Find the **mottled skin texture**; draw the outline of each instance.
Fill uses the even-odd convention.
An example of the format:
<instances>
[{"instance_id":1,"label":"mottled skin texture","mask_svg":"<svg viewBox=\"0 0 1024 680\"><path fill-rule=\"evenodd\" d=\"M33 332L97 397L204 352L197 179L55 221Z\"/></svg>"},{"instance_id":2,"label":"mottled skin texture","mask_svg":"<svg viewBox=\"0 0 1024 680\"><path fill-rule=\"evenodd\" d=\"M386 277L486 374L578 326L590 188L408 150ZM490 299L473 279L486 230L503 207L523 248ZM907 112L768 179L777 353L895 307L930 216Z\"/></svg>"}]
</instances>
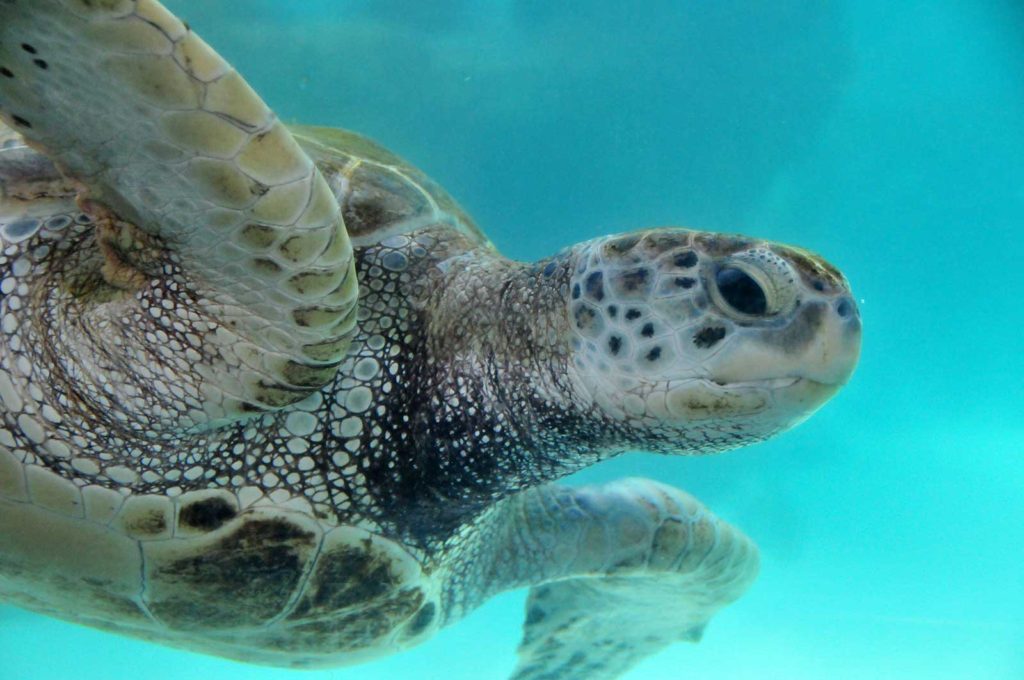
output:
<instances>
[{"instance_id":1,"label":"mottled skin texture","mask_svg":"<svg viewBox=\"0 0 1024 680\"><path fill-rule=\"evenodd\" d=\"M552 481L628 449L705 454L768 438L809 416L849 378L859 350L859 320L843 276L821 259L798 249L747 238L665 228L596 239L532 264L503 258L447 194L415 169L355 134L332 130L282 127L236 75L154 1L2 0L0 4L0 116L15 129L0 128L0 596L23 606L103 628L246 661L302 667L356 662L416 644L502 589L532 586L517 679L612 678L674 640L696 640L713 612L740 596L758 571L754 544L683 493L649 480L625 480L599 488L569 489ZM124 117L125 135L106 138L103 123L76 126L71 115L77 51L104 58L105 97L86 93L81 116ZM272 133L286 158L245 151ZM126 71L120 53L142 49L140 72ZM142 122L121 102L137 102L160 123ZM305 203L287 189L304 183ZM316 208L319 186L332 205Z\"/></svg>"}]
</instances>

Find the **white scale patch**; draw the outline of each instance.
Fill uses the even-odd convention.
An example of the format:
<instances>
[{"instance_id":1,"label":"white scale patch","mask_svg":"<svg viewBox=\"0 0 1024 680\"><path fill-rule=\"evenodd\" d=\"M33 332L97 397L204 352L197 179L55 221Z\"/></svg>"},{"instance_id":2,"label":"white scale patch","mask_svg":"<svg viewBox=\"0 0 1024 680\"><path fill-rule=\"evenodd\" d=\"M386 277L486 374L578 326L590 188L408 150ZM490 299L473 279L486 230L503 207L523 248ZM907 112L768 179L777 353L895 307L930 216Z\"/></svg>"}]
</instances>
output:
<instances>
[{"instance_id":1,"label":"white scale patch","mask_svg":"<svg viewBox=\"0 0 1024 680\"><path fill-rule=\"evenodd\" d=\"M287 431L296 437L302 437L311 434L317 428L318 422L315 416L309 412L299 411L293 411L286 416L285 423L285 427Z\"/></svg>"},{"instance_id":2,"label":"white scale patch","mask_svg":"<svg viewBox=\"0 0 1024 680\"><path fill-rule=\"evenodd\" d=\"M44 223L38 219L30 217L23 217L16 220L0 223L0 236L6 241L10 243L18 243L28 239L38 233Z\"/></svg>"}]
</instances>

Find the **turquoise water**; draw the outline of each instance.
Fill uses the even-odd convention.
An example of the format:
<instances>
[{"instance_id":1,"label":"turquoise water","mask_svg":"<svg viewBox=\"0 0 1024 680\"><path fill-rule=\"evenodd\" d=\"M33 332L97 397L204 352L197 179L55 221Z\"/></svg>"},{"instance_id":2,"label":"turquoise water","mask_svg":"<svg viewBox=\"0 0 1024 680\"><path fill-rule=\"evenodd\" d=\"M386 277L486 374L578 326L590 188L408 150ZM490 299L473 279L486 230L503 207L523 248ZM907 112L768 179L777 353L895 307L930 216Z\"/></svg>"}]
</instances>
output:
<instances>
[{"instance_id":1,"label":"turquoise water","mask_svg":"<svg viewBox=\"0 0 1024 680\"><path fill-rule=\"evenodd\" d=\"M676 645L632 671L628 678L852 678L1024 678L1024 107L1024 8L1013 0L706 3L654 0L641 3L521 0L265 0L245 2L179 0L167 3L234 63L285 119L348 127L368 134L427 170L457 196L507 254L530 260L599 234L667 223L749 233L816 249L845 270L860 302L865 331L862 363L850 386L805 425L768 443L711 458L691 459L630 455L582 473L581 482L641 474L686 488L760 543L763 573L748 595L715 618L700 645ZM366 666L303 674L238 665L87 630L9 608L0 608L0 678L6 680L235 679L501 679L511 671L522 618L522 592L501 596L422 647Z\"/></svg>"}]
</instances>

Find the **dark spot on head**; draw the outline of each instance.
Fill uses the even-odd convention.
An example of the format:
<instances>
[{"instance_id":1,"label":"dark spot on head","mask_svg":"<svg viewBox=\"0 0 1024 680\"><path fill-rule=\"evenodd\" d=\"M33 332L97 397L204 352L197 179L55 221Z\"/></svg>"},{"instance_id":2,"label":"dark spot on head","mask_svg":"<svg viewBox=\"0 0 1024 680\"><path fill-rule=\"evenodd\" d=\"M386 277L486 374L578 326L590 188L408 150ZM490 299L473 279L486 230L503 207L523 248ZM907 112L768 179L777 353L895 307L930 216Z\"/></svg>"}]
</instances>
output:
<instances>
[{"instance_id":1,"label":"dark spot on head","mask_svg":"<svg viewBox=\"0 0 1024 680\"><path fill-rule=\"evenodd\" d=\"M0 75L9 78L15 77L12 71L5 67L0 67Z\"/></svg>"},{"instance_id":2,"label":"dark spot on head","mask_svg":"<svg viewBox=\"0 0 1024 680\"><path fill-rule=\"evenodd\" d=\"M639 237L631 235L613 239L605 244L604 249L606 255L620 255L624 254L633 248L639 241Z\"/></svg>"},{"instance_id":3,"label":"dark spot on head","mask_svg":"<svg viewBox=\"0 0 1024 680\"><path fill-rule=\"evenodd\" d=\"M688 289L693 287L696 283L696 279L689 277L676 277L674 280L674 284L679 287L684 289Z\"/></svg>"},{"instance_id":4,"label":"dark spot on head","mask_svg":"<svg viewBox=\"0 0 1024 680\"><path fill-rule=\"evenodd\" d=\"M632 309L627 310L625 317L628 320L632 321L637 319L641 317L642 313L638 310L634 308L630 308Z\"/></svg>"},{"instance_id":5,"label":"dark spot on head","mask_svg":"<svg viewBox=\"0 0 1024 680\"><path fill-rule=\"evenodd\" d=\"M643 240L645 244L655 251L660 252L687 245L689 241L689 237L686 232L674 230L657 230L649 232L644 236Z\"/></svg>"},{"instance_id":6,"label":"dark spot on head","mask_svg":"<svg viewBox=\"0 0 1024 680\"><path fill-rule=\"evenodd\" d=\"M205 531L213 531L237 515L235 508L223 498L216 496L191 503L181 508L179 515L179 525Z\"/></svg>"},{"instance_id":7,"label":"dark spot on head","mask_svg":"<svg viewBox=\"0 0 1024 680\"><path fill-rule=\"evenodd\" d=\"M590 329L594 324L597 316L594 310L582 304L578 304L574 311L574 318L577 328L584 331Z\"/></svg>"},{"instance_id":8,"label":"dark spot on head","mask_svg":"<svg viewBox=\"0 0 1024 680\"><path fill-rule=\"evenodd\" d=\"M37 50L31 45L26 43L22 43L21 48L25 51L31 54L37 54Z\"/></svg>"},{"instance_id":9,"label":"dark spot on head","mask_svg":"<svg viewBox=\"0 0 1024 680\"><path fill-rule=\"evenodd\" d=\"M853 304L849 298L841 298L836 305L836 312L840 317L844 318L852 314L853 310Z\"/></svg>"},{"instance_id":10,"label":"dark spot on head","mask_svg":"<svg viewBox=\"0 0 1024 680\"><path fill-rule=\"evenodd\" d=\"M571 296L574 300L579 298L581 294L581 290L580 285L577 283L573 285Z\"/></svg>"},{"instance_id":11,"label":"dark spot on head","mask_svg":"<svg viewBox=\"0 0 1024 680\"><path fill-rule=\"evenodd\" d=\"M621 348L622 343L622 339L616 335L612 335L608 341L608 346L613 356L617 356Z\"/></svg>"},{"instance_id":12,"label":"dark spot on head","mask_svg":"<svg viewBox=\"0 0 1024 680\"><path fill-rule=\"evenodd\" d=\"M599 302L602 301L605 295L603 284L603 273L600 271L596 271L589 274L585 280L585 288L587 296Z\"/></svg>"},{"instance_id":13,"label":"dark spot on head","mask_svg":"<svg viewBox=\"0 0 1024 680\"><path fill-rule=\"evenodd\" d=\"M754 244L753 240L745 237L734 235L726 235L706 233L695 236L694 243L703 251L712 257L718 257L732 254L749 248Z\"/></svg>"},{"instance_id":14,"label":"dark spot on head","mask_svg":"<svg viewBox=\"0 0 1024 680\"><path fill-rule=\"evenodd\" d=\"M673 260L673 264L677 267L684 268L692 267L697 263L698 259L697 255L692 251L687 251L682 253L676 254Z\"/></svg>"},{"instance_id":15,"label":"dark spot on head","mask_svg":"<svg viewBox=\"0 0 1024 680\"><path fill-rule=\"evenodd\" d=\"M12 119L14 123L20 126L27 128L32 128L31 123L25 119L21 117L16 115L12 115Z\"/></svg>"},{"instance_id":16,"label":"dark spot on head","mask_svg":"<svg viewBox=\"0 0 1024 680\"><path fill-rule=\"evenodd\" d=\"M694 339L694 344L700 348L709 348L724 338L726 333L725 328L721 327L705 327L695 334Z\"/></svg>"},{"instance_id":17,"label":"dark spot on head","mask_svg":"<svg viewBox=\"0 0 1024 680\"><path fill-rule=\"evenodd\" d=\"M608 306L607 310L611 318L616 318L618 313L618 306L613 304Z\"/></svg>"},{"instance_id":18,"label":"dark spot on head","mask_svg":"<svg viewBox=\"0 0 1024 680\"><path fill-rule=\"evenodd\" d=\"M654 335L654 327L653 323L649 322L645 323L641 330L641 335L644 337L649 338Z\"/></svg>"},{"instance_id":19,"label":"dark spot on head","mask_svg":"<svg viewBox=\"0 0 1024 680\"><path fill-rule=\"evenodd\" d=\"M648 269L642 267L627 271L621 274L619 279L624 290L628 292L633 292L643 287L647 282L649 277L649 273Z\"/></svg>"},{"instance_id":20,"label":"dark spot on head","mask_svg":"<svg viewBox=\"0 0 1024 680\"><path fill-rule=\"evenodd\" d=\"M45 60L41 59L34 59L33 62L36 66L44 70L48 69L48 64Z\"/></svg>"},{"instance_id":21,"label":"dark spot on head","mask_svg":"<svg viewBox=\"0 0 1024 680\"><path fill-rule=\"evenodd\" d=\"M812 287L817 291L822 292L825 290L825 286L823 282L819 279L815 279L812 284Z\"/></svg>"},{"instance_id":22,"label":"dark spot on head","mask_svg":"<svg viewBox=\"0 0 1024 680\"><path fill-rule=\"evenodd\" d=\"M660 346L655 346L650 350L646 356L646 360L653 362L660 358L662 350Z\"/></svg>"}]
</instances>

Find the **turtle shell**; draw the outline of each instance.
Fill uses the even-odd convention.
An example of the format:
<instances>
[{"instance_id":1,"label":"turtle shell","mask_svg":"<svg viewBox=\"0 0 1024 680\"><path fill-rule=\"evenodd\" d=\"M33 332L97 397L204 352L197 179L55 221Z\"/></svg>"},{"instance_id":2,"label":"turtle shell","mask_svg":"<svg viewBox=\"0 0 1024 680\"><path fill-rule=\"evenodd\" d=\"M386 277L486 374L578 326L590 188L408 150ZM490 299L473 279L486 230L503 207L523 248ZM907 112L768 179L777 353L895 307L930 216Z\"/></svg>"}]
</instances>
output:
<instances>
[{"instance_id":1,"label":"turtle shell","mask_svg":"<svg viewBox=\"0 0 1024 680\"><path fill-rule=\"evenodd\" d=\"M331 128L294 126L290 131L307 154L314 160L333 191L342 209L346 228L354 247L373 245L392 235L411 232L428 226L447 225L467 236L473 242L489 245L489 241L472 220L445 190L419 170L367 138L352 132Z\"/></svg>"},{"instance_id":2,"label":"turtle shell","mask_svg":"<svg viewBox=\"0 0 1024 680\"><path fill-rule=\"evenodd\" d=\"M446 191L423 172L364 136L341 129L311 126L291 126L291 132L302 148L314 161L329 184L341 206L346 229L353 244L358 247L372 245L392 235L414 231L428 226L448 225L466 236L473 242L494 247L470 217ZM26 146L19 136L0 122L0 148L6 152L0 164L0 196L37 193L45 187L47 195L54 195L50 185L57 183L68 185L63 193L73 195L73 190L47 157Z\"/></svg>"},{"instance_id":3,"label":"turtle shell","mask_svg":"<svg viewBox=\"0 0 1024 680\"><path fill-rule=\"evenodd\" d=\"M331 526L314 519L300 504L275 504L265 497L244 508L235 494L217 490L189 492L174 499L156 495L126 495L98 486L81 487L41 467L22 468L10 453L0 450L0 598L37 611L117 632L250 662L295 667L313 667L359 662L413 645L434 633L440 621L436 582L413 555L391 540L353 526Z\"/></svg>"}]
</instances>

